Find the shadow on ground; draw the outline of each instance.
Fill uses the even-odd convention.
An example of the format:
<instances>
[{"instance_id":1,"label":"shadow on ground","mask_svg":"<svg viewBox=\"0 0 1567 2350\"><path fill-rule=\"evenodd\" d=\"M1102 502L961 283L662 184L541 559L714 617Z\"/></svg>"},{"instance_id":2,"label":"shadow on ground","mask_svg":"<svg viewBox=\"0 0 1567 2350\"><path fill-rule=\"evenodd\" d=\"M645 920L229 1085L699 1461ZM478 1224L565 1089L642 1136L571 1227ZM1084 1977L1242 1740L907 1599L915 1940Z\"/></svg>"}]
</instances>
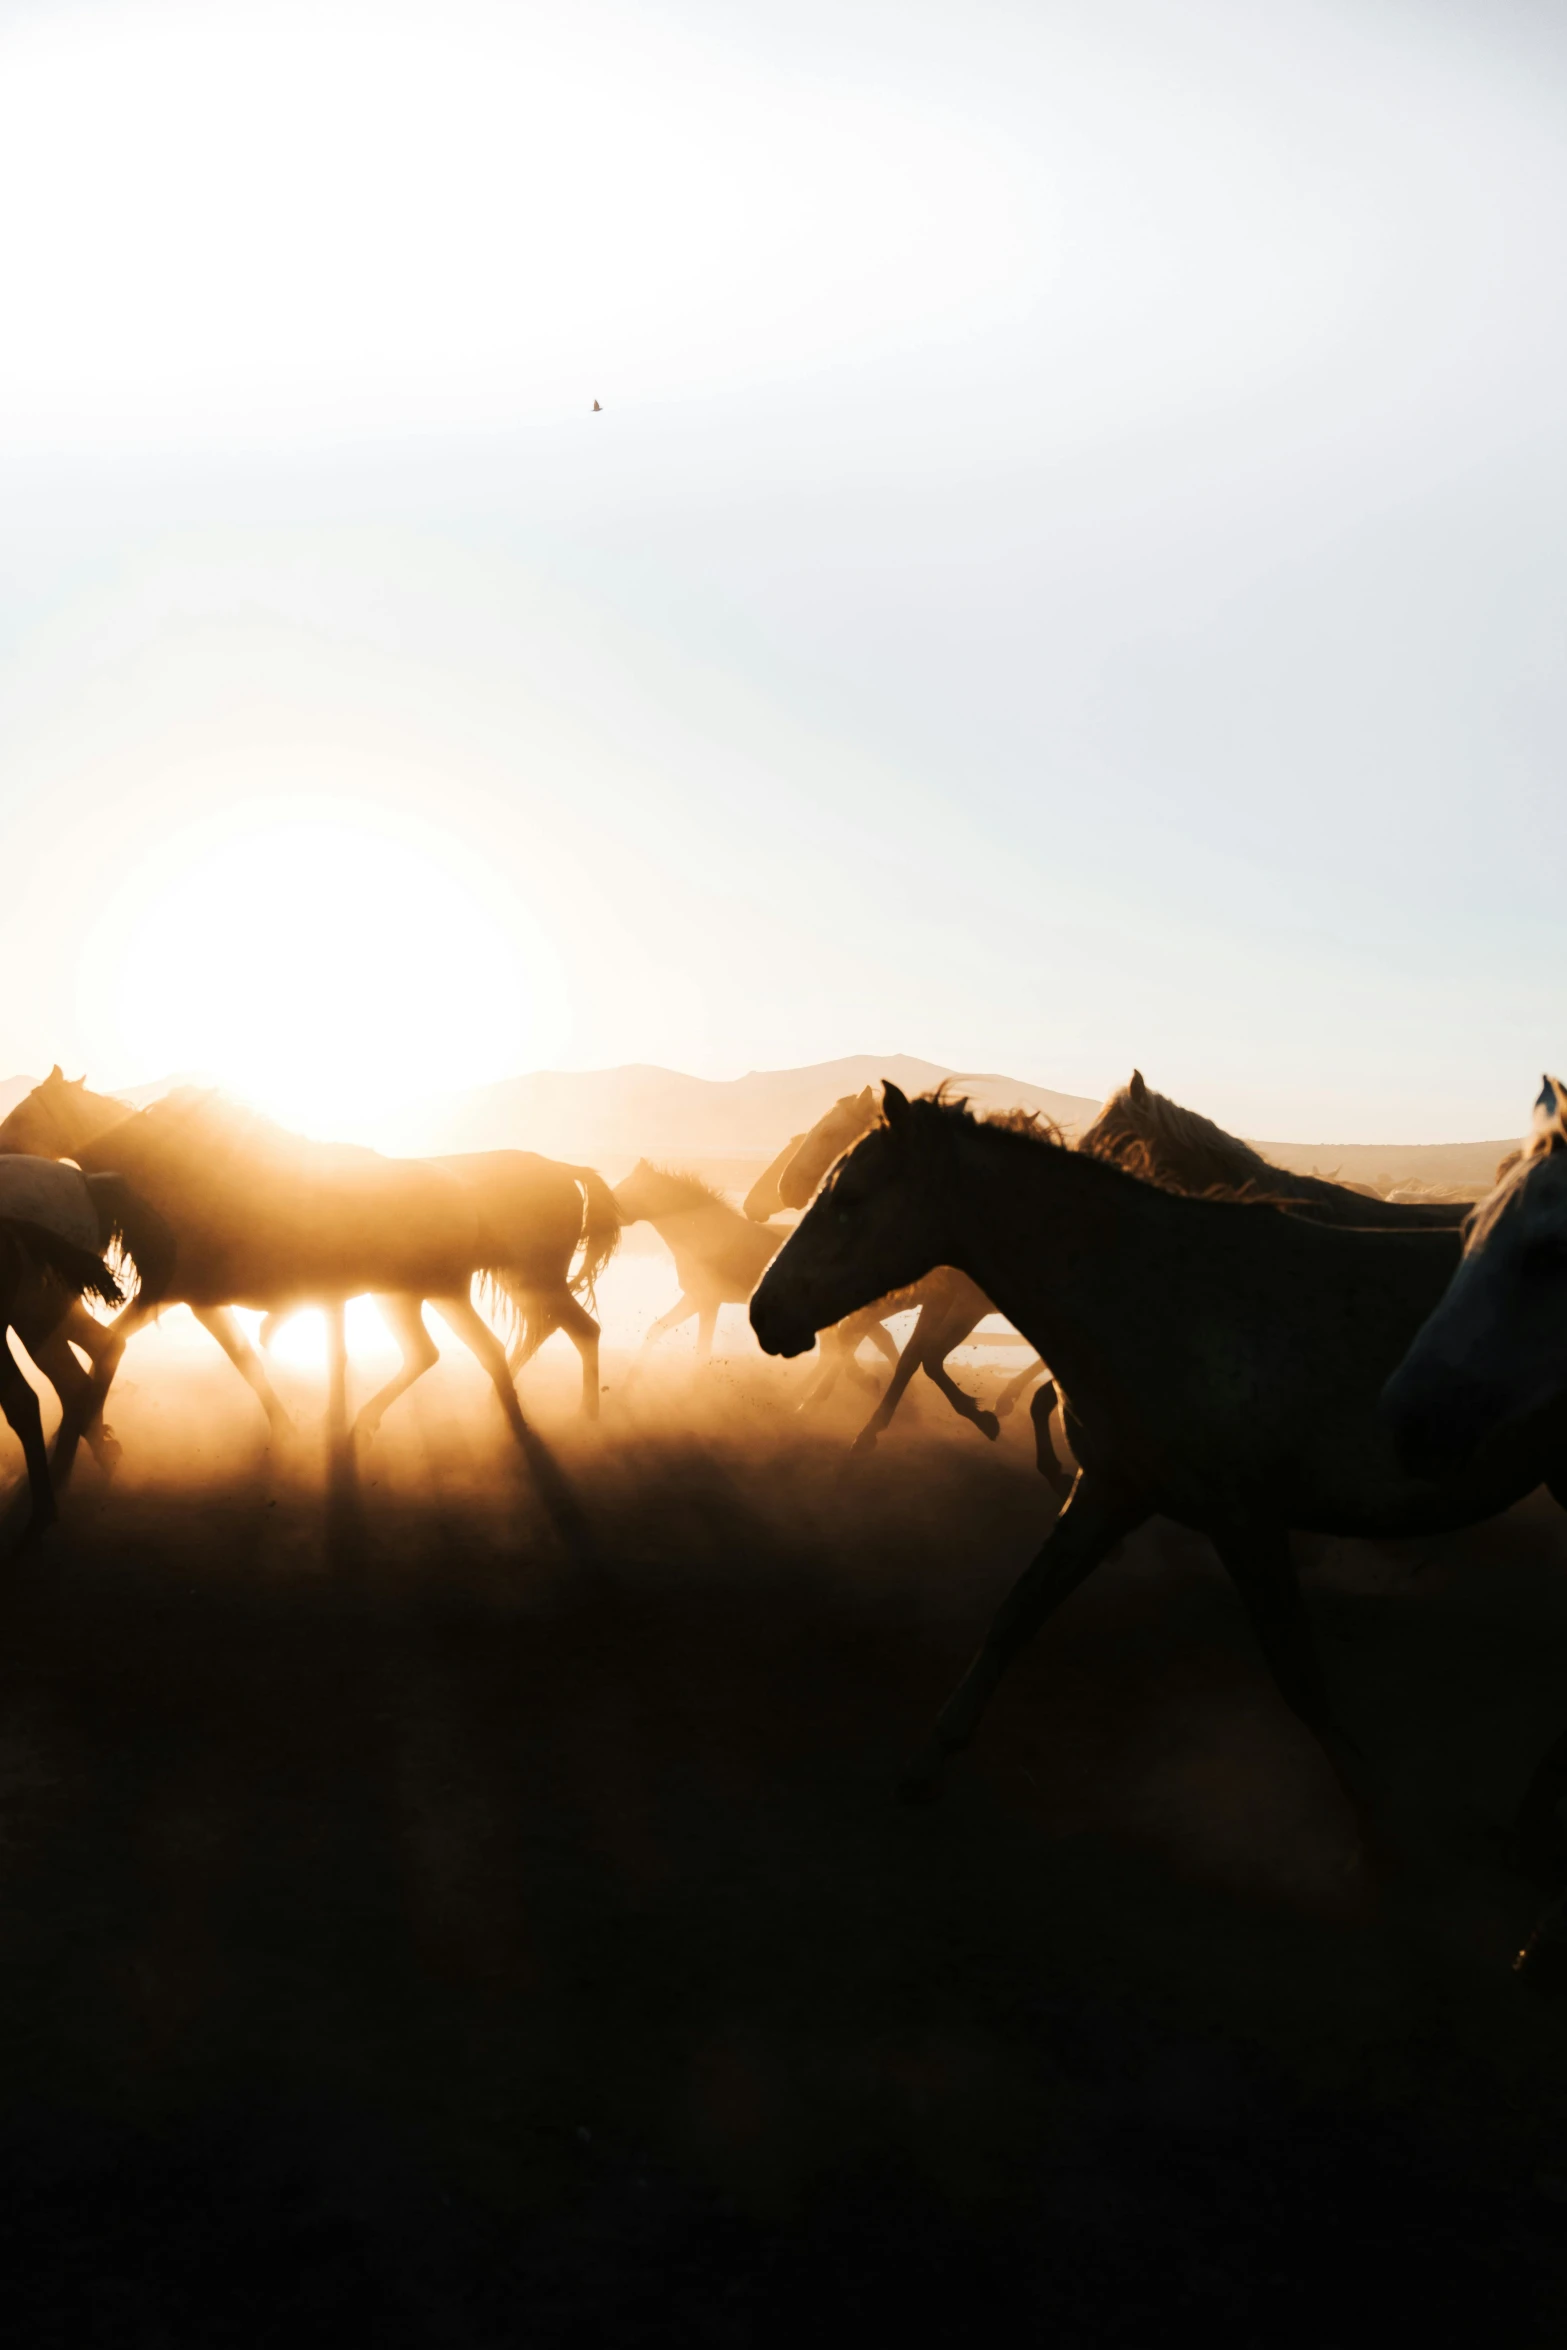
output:
<instances>
[{"instance_id":1,"label":"shadow on ground","mask_svg":"<svg viewBox=\"0 0 1567 2350\"><path fill-rule=\"evenodd\" d=\"M1567 1524L1541 1502L1465 1542L1322 1552L1312 1602L1346 1714L1386 1766L1397 1873L1368 1895L1331 1784L1261 1677L1234 1601L1201 1544L1165 1529L1127 1546L1030 1655L935 1813L899 1810L894 1776L1047 1514L1019 1432L1000 1447L918 1414L867 1467L844 1467L840 1429L787 1422L767 1381L732 1372L617 1410L594 1439L539 1411L594 1538L586 1573L468 1389L438 1379L330 1498L313 1450L274 1463L216 1374L129 1392L117 1414L127 1465L113 1489L81 1476L61 1532L0 1587L0 2255L11 2341L780 2344L857 2327L870 2338L1148 2345L1201 2325L1218 2341L1327 2348L1388 2335L1558 2341L1567 2238L1567 2019L1527 2001L1506 1970L1534 1897L1490 1858L1486 1837L1567 1708Z\"/></svg>"}]
</instances>

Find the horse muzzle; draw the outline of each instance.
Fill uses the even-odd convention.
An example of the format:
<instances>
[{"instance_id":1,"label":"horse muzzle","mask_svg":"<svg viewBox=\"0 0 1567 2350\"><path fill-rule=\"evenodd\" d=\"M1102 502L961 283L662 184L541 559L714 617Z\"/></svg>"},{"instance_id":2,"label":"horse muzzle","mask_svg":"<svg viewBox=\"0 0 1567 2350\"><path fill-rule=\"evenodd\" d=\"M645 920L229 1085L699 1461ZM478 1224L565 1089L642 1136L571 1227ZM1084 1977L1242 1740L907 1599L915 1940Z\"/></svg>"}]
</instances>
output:
<instances>
[{"instance_id":1,"label":"horse muzzle","mask_svg":"<svg viewBox=\"0 0 1567 2350\"><path fill-rule=\"evenodd\" d=\"M753 1330L764 1353L792 1358L810 1351L817 1339L814 1327L774 1299L765 1296L765 1284L751 1300L750 1317Z\"/></svg>"}]
</instances>

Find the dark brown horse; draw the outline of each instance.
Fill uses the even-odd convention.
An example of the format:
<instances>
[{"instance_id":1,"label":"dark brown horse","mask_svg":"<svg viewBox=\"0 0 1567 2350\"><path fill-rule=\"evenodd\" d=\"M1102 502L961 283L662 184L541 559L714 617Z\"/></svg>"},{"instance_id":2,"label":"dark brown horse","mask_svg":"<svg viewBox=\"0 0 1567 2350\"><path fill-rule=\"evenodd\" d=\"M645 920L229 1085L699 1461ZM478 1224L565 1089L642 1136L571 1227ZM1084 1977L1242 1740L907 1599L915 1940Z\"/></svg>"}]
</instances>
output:
<instances>
[{"instance_id":1,"label":"dark brown horse","mask_svg":"<svg viewBox=\"0 0 1567 2350\"><path fill-rule=\"evenodd\" d=\"M922 1369L954 1409L993 1441L1000 1433L1000 1412L981 1407L946 1371L946 1359L993 1310L988 1300L956 1270L942 1267L904 1293L883 1301L883 1314L915 1309L918 1320L900 1352L886 1346L893 1359L892 1375L871 1416L854 1441L855 1452L868 1451L891 1422L913 1377ZM806 1134L794 1138L758 1180L745 1202L746 1213L754 1218L806 1206L837 1159L879 1120L881 1106L870 1086L839 1098ZM1033 1366L1007 1389L1007 1409L1020 1387L1043 1373L1043 1365Z\"/></svg>"},{"instance_id":2,"label":"dark brown horse","mask_svg":"<svg viewBox=\"0 0 1567 2350\"><path fill-rule=\"evenodd\" d=\"M1409 1465L1433 1476L1466 1457L1487 1433L1527 1418L1567 1393L1567 1086L1547 1075L1534 1108L1533 1132L1525 1145L1502 1164L1493 1193L1468 1213L1463 1261L1385 1389L1384 1406L1401 1455Z\"/></svg>"},{"instance_id":3,"label":"dark brown horse","mask_svg":"<svg viewBox=\"0 0 1567 2350\"><path fill-rule=\"evenodd\" d=\"M946 1262L968 1273L1055 1366L1079 1476L1050 1536L998 1612L980 1651L907 1775L908 1793L932 1794L946 1759L967 1745L1011 1658L1122 1538L1157 1513L1208 1533L1245 1603L1281 1696L1318 1737L1347 1790L1358 1797L1359 1764L1337 1729L1288 1548L1291 1528L1380 1538L1476 1524L1544 1482L1567 1492L1567 1413L1561 1409L1487 1440L1460 1474L1438 1486L1403 1470L1377 1412L1379 1389L1450 1279L1460 1242L1451 1230L1352 1230L1272 1205L1176 1195L1041 1132L1032 1119L977 1120L960 1101L908 1100L889 1084L884 1119L843 1162L764 1277L751 1306L753 1326L768 1352L799 1352L815 1327Z\"/></svg>"}]
</instances>

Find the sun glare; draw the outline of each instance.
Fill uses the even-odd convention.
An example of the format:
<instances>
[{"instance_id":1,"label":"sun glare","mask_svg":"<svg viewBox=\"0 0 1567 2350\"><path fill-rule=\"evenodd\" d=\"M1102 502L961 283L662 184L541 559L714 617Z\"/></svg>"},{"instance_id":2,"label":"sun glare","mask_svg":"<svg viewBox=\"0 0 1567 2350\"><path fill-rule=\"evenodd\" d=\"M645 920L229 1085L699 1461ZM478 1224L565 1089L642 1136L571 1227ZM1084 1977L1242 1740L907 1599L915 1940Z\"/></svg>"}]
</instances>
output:
<instances>
[{"instance_id":1,"label":"sun glare","mask_svg":"<svg viewBox=\"0 0 1567 2350\"><path fill-rule=\"evenodd\" d=\"M95 935L84 973L83 1031L102 1038L113 1078L125 1083L179 1074L217 1082L294 1127L321 1136L376 1141L406 1103L536 1066L559 1048L561 1007L559 971L530 917L459 844L441 835L352 812L252 815L209 835L190 831L162 845L122 890Z\"/></svg>"}]
</instances>

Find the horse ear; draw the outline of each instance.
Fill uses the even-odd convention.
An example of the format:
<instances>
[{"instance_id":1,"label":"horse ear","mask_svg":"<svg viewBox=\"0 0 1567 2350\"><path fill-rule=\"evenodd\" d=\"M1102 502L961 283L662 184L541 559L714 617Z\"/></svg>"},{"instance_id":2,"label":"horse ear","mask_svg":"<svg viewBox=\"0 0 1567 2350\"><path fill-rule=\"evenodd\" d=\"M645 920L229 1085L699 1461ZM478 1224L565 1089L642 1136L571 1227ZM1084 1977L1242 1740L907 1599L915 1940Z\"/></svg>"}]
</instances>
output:
<instances>
[{"instance_id":1,"label":"horse ear","mask_svg":"<svg viewBox=\"0 0 1567 2350\"><path fill-rule=\"evenodd\" d=\"M906 1130L912 1119L912 1109L907 1097L891 1079L883 1079L882 1110L888 1126L896 1133Z\"/></svg>"},{"instance_id":2,"label":"horse ear","mask_svg":"<svg viewBox=\"0 0 1567 2350\"><path fill-rule=\"evenodd\" d=\"M1560 1135L1567 1120L1567 1089L1559 1079L1548 1074L1543 1078L1541 1091L1534 1106L1534 1126L1537 1132L1554 1132Z\"/></svg>"},{"instance_id":3,"label":"horse ear","mask_svg":"<svg viewBox=\"0 0 1567 2350\"><path fill-rule=\"evenodd\" d=\"M51 1068L50 1077L46 1082L55 1082L64 1083L61 1065L57 1063Z\"/></svg>"},{"instance_id":4,"label":"horse ear","mask_svg":"<svg viewBox=\"0 0 1567 2350\"><path fill-rule=\"evenodd\" d=\"M1147 1092L1146 1082L1139 1068L1134 1068L1127 1090L1131 1100L1140 1104L1146 1100Z\"/></svg>"},{"instance_id":5,"label":"horse ear","mask_svg":"<svg viewBox=\"0 0 1567 2350\"><path fill-rule=\"evenodd\" d=\"M73 1089L78 1090L85 1090L85 1072L82 1077L74 1081L69 1081Z\"/></svg>"}]
</instances>

